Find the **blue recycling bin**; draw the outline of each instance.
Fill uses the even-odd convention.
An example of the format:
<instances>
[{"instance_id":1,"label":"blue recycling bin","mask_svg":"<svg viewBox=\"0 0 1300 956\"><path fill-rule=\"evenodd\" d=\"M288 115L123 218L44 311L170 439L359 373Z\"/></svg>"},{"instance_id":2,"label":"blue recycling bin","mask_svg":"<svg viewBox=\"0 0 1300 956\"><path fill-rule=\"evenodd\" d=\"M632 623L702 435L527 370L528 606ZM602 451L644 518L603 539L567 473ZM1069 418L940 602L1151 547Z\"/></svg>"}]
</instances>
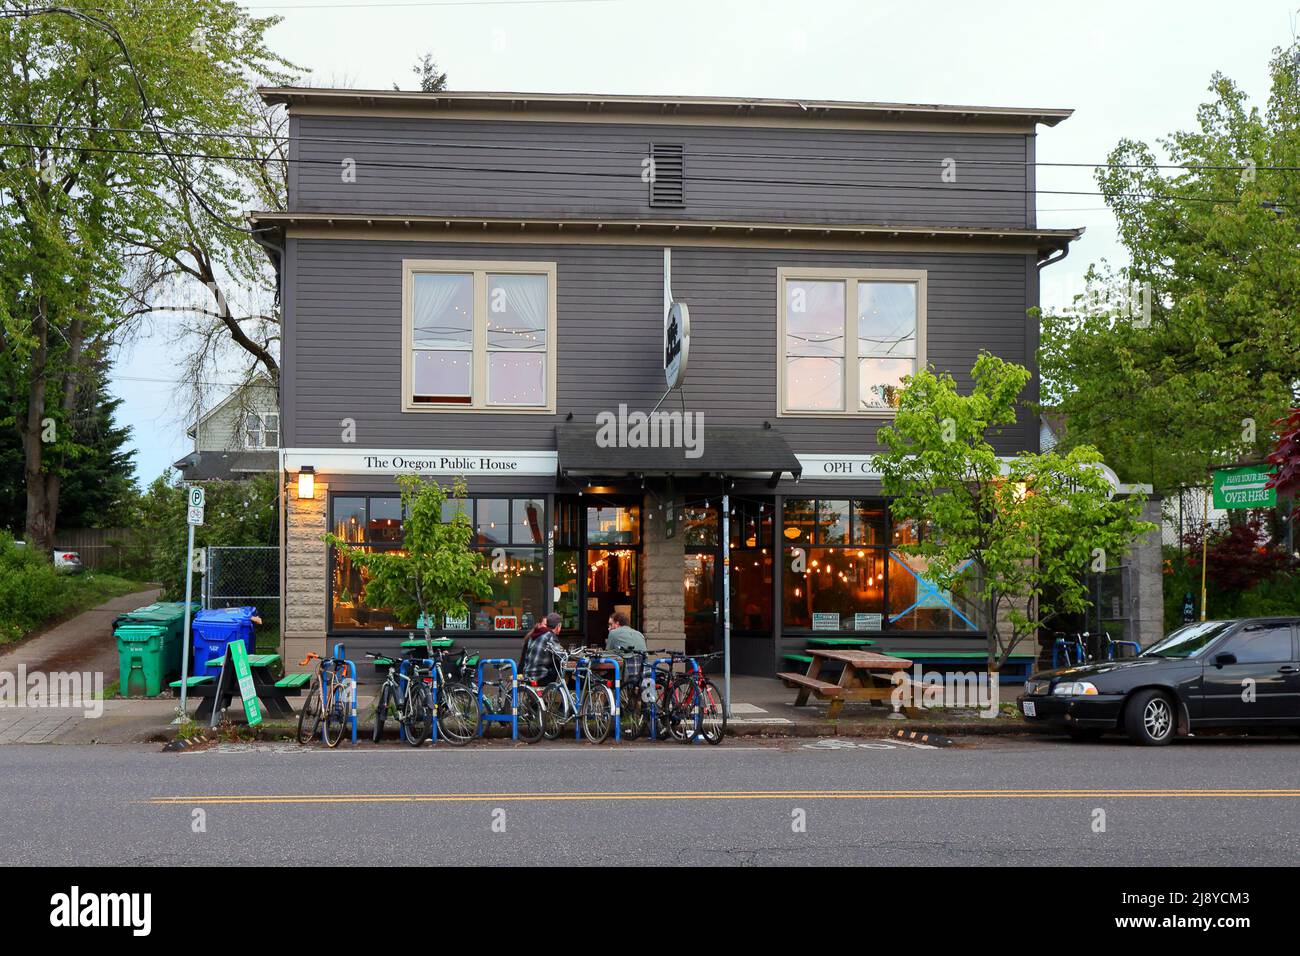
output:
<instances>
[{"instance_id":1,"label":"blue recycling bin","mask_svg":"<svg viewBox=\"0 0 1300 956\"><path fill-rule=\"evenodd\" d=\"M206 675L209 660L225 658L229 643L242 640L250 656L254 652L255 637L252 619L256 614L256 607L245 606L202 610L192 619L193 651L192 675Z\"/></svg>"}]
</instances>

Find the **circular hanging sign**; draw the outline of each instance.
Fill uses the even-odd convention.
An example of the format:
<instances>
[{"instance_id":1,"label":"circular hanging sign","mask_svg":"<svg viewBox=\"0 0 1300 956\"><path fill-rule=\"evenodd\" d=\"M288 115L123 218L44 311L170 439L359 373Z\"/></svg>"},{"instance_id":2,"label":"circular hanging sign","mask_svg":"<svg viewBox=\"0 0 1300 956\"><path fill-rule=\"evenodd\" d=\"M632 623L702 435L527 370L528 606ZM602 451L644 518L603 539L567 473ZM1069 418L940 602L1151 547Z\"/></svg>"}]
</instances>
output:
<instances>
[{"instance_id":1,"label":"circular hanging sign","mask_svg":"<svg viewBox=\"0 0 1300 956\"><path fill-rule=\"evenodd\" d=\"M690 335L690 316L688 306L683 302L673 301L665 316L664 333L664 365L666 381L669 388L679 387L684 380L688 364Z\"/></svg>"}]
</instances>

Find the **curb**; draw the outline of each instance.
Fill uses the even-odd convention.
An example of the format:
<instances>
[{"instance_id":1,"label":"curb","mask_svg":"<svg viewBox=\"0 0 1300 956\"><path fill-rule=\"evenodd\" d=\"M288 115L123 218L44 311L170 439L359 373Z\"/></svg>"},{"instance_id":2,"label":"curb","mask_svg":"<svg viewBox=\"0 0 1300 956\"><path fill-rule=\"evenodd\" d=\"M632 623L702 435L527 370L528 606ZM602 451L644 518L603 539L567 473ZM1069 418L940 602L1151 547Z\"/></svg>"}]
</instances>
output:
<instances>
[{"instance_id":1,"label":"curb","mask_svg":"<svg viewBox=\"0 0 1300 956\"><path fill-rule=\"evenodd\" d=\"M738 726L727 724L727 736L744 737L755 736L780 738L857 737L919 739L919 734L944 737L1036 735L1051 732L1044 728L1039 728L1020 721L987 721L956 723L910 723L903 728L894 723L842 723L834 721L804 724L750 723Z\"/></svg>"}]
</instances>

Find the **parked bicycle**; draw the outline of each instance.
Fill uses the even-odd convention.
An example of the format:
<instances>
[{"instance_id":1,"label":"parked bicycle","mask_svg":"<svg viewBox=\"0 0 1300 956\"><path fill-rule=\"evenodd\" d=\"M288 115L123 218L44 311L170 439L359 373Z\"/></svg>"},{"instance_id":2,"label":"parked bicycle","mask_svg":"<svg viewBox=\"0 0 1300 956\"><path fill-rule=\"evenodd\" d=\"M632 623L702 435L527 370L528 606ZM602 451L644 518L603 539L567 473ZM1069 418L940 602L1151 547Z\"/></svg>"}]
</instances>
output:
<instances>
[{"instance_id":1,"label":"parked bicycle","mask_svg":"<svg viewBox=\"0 0 1300 956\"><path fill-rule=\"evenodd\" d=\"M592 667L593 658L606 655L604 649L586 648L574 651L561 649L553 655L558 678L545 686L541 693L543 708L543 734L548 739L557 739L569 725L576 723L585 738L595 744L604 741L612 733L616 703L612 683Z\"/></svg>"},{"instance_id":2,"label":"parked bicycle","mask_svg":"<svg viewBox=\"0 0 1300 956\"><path fill-rule=\"evenodd\" d=\"M481 699L480 722L484 727L485 735L494 722L482 722L483 715L510 715L513 706L515 711L518 739L531 744L541 740L544 734L543 715L545 709L541 694L534 681L517 680L516 692L517 704L512 703L512 680L502 676L502 669L498 667L496 679L484 679L479 696L477 669L473 671L471 688L476 696L476 702Z\"/></svg>"},{"instance_id":3,"label":"parked bicycle","mask_svg":"<svg viewBox=\"0 0 1300 956\"><path fill-rule=\"evenodd\" d=\"M341 741L351 716L351 681L355 679L348 662L340 658L326 658L311 651L299 666L306 666L315 660L316 666L298 719L297 736L298 744L305 744L317 736L323 724L325 741L328 747L335 748Z\"/></svg>"},{"instance_id":4,"label":"parked bicycle","mask_svg":"<svg viewBox=\"0 0 1300 956\"><path fill-rule=\"evenodd\" d=\"M431 735L433 710L432 702L434 673L426 664L409 656L403 661L385 656L367 653L366 657L374 661L377 667L387 667L386 677L376 697L375 712L372 725L372 740L377 743L382 739L385 723L390 717L398 723L408 744L417 748Z\"/></svg>"},{"instance_id":5,"label":"parked bicycle","mask_svg":"<svg viewBox=\"0 0 1300 956\"><path fill-rule=\"evenodd\" d=\"M634 740L644 735L661 741L669 736L669 725L666 693L671 683L671 669L655 662L669 656L667 651L634 651L625 653L619 708L621 739ZM652 718L655 726L651 731Z\"/></svg>"},{"instance_id":6,"label":"parked bicycle","mask_svg":"<svg viewBox=\"0 0 1300 956\"><path fill-rule=\"evenodd\" d=\"M698 735L712 745L720 744L725 735L727 718L725 702L719 689L703 672L702 665L723 655L719 653L696 657L674 652L669 655L673 665L680 663L687 664L684 672L671 677L667 692L668 731L673 738L681 742L689 742Z\"/></svg>"}]
</instances>

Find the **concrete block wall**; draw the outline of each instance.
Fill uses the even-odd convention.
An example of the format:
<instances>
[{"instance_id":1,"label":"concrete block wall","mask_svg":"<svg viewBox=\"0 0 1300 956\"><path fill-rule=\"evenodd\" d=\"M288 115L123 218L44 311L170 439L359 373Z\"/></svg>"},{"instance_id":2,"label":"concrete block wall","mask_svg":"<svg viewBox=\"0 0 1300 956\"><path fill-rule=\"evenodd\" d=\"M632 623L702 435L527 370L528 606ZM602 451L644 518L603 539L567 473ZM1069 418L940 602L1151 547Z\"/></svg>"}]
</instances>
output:
<instances>
[{"instance_id":1,"label":"concrete block wall","mask_svg":"<svg viewBox=\"0 0 1300 956\"><path fill-rule=\"evenodd\" d=\"M283 659L286 671L292 673L309 669L298 666L309 650L323 655L327 649L325 632L328 591L328 547L323 539L327 526L328 485L317 481L313 499L298 499L295 485L291 485L286 495L286 510L283 633Z\"/></svg>"},{"instance_id":2,"label":"concrete block wall","mask_svg":"<svg viewBox=\"0 0 1300 956\"><path fill-rule=\"evenodd\" d=\"M666 515L660 503L648 497L643 514L642 539L642 628L649 648L685 649L684 619L685 615L684 575L685 571L684 535L680 523L683 499L674 502L679 526L673 538L666 538Z\"/></svg>"}]
</instances>

